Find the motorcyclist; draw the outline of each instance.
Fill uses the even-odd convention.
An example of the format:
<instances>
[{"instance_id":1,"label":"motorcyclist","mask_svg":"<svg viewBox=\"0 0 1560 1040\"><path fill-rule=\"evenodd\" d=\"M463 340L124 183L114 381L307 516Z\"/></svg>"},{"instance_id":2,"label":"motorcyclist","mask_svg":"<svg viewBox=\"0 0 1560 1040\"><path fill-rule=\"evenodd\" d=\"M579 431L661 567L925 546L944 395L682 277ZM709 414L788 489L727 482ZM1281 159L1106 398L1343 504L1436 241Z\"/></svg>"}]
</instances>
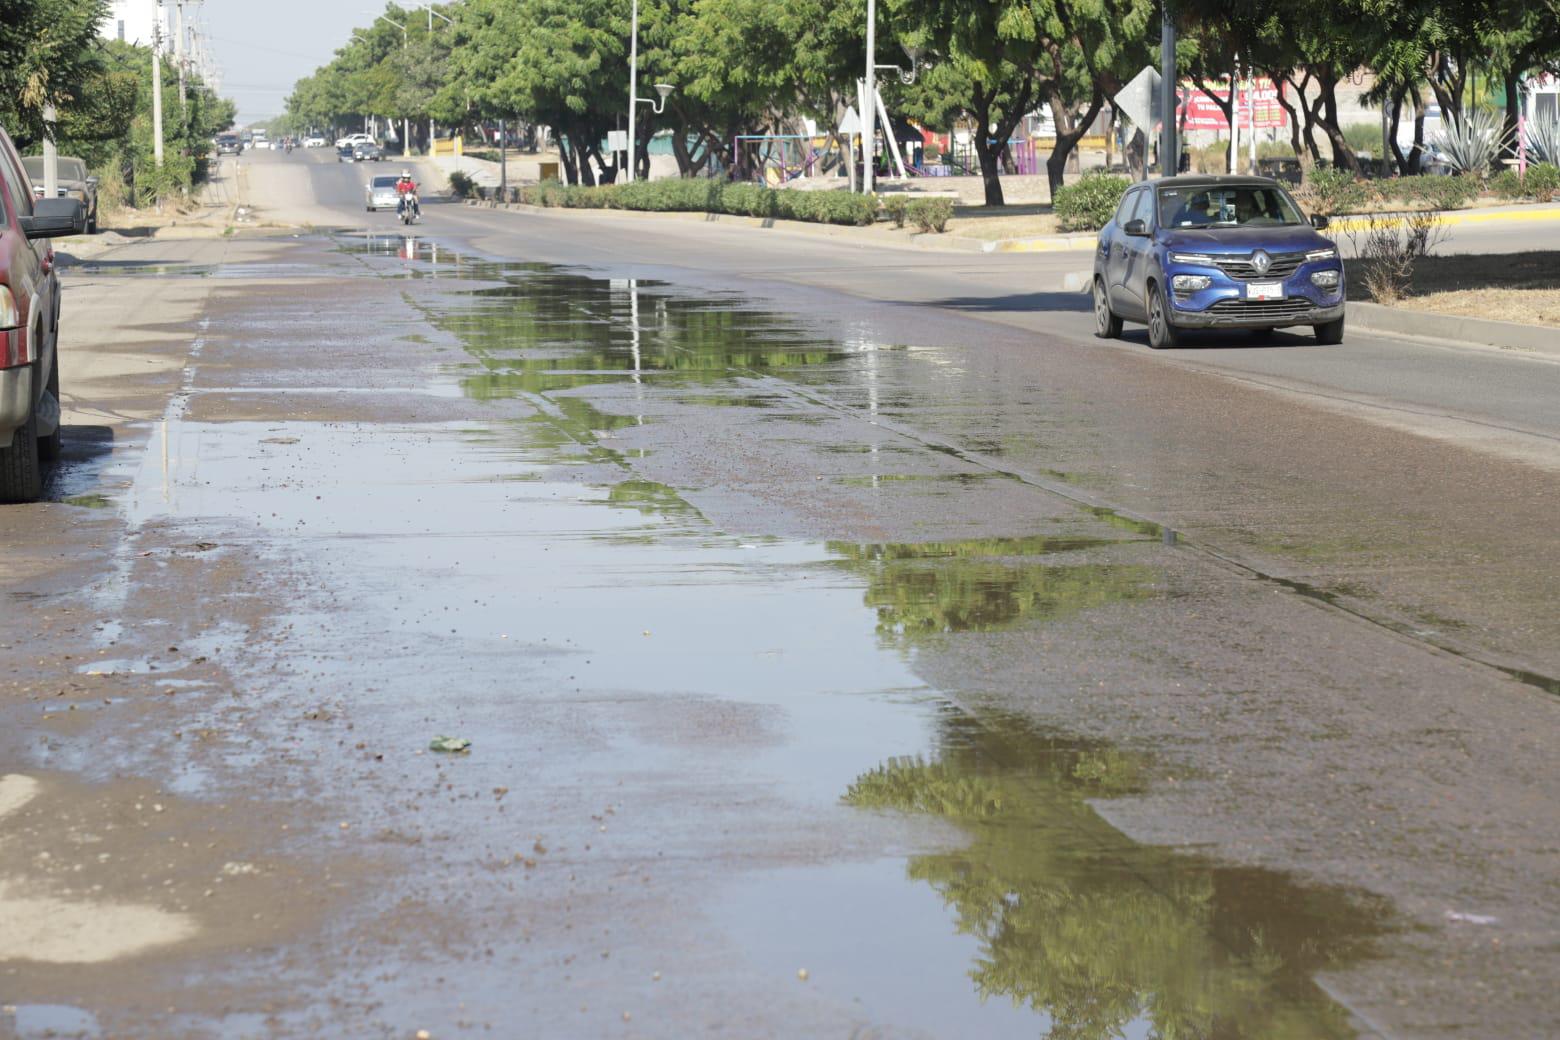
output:
<instances>
[{"instance_id":1,"label":"motorcyclist","mask_svg":"<svg viewBox=\"0 0 1560 1040\"><path fill-rule=\"evenodd\" d=\"M413 216L420 218L420 204L418 196L417 185L408 169L403 169L395 185L399 198L398 213L410 205Z\"/></svg>"}]
</instances>

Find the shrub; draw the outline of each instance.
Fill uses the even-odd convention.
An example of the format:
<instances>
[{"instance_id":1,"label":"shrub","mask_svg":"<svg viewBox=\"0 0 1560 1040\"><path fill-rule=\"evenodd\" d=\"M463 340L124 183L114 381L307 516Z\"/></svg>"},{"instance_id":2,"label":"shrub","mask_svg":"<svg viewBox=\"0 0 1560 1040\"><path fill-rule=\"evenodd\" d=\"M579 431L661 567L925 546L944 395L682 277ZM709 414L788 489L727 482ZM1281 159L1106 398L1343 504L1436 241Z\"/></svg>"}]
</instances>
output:
<instances>
[{"instance_id":1,"label":"shrub","mask_svg":"<svg viewBox=\"0 0 1560 1040\"><path fill-rule=\"evenodd\" d=\"M1361 225L1346 232L1354 248L1355 256L1352 267L1360 273L1360 280L1373 300L1382 304L1391 304L1407 294L1417 260L1427 254L1446 236L1446 228L1437 215L1429 212L1415 212L1404 217L1375 213L1364 218Z\"/></svg>"},{"instance_id":2,"label":"shrub","mask_svg":"<svg viewBox=\"0 0 1560 1040\"><path fill-rule=\"evenodd\" d=\"M476 186L472 177L464 172L456 170L449 175L449 185L452 196L462 199L474 197Z\"/></svg>"},{"instance_id":3,"label":"shrub","mask_svg":"<svg viewBox=\"0 0 1560 1040\"><path fill-rule=\"evenodd\" d=\"M1410 202L1423 202L1431 209L1444 210L1461 208L1477 198L1482 186L1477 178L1464 176L1440 176L1429 175L1399 178L1378 184L1382 196L1398 198Z\"/></svg>"},{"instance_id":4,"label":"shrub","mask_svg":"<svg viewBox=\"0 0 1560 1040\"><path fill-rule=\"evenodd\" d=\"M1316 167L1309 172L1299 193L1302 201L1313 213L1330 216L1341 213L1355 212L1364 208L1371 195L1369 187L1348 171L1334 167Z\"/></svg>"},{"instance_id":5,"label":"shrub","mask_svg":"<svg viewBox=\"0 0 1560 1040\"><path fill-rule=\"evenodd\" d=\"M1544 163L1536 163L1527 168L1525 175L1519 175L1515 169L1508 168L1491 179L1490 186L1492 191L1500 197L1511 199L1532 199L1542 202L1553 201L1560 197L1560 166Z\"/></svg>"},{"instance_id":6,"label":"shrub","mask_svg":"<svg viewBox=\"0 0 1560 1040\"><path fill-rule=\"evenodd\" d=\"M953 214L953 204L952 199L938 197L932 198L917 199L907 204L906 213L908 220L924 233L943 233Z\"/></svg>"},{"instance_id":7,"label":"shrub","mask_svg":"<svg viewBox=\"0 0 1560 1040\"><path fill-rule=\"evenodd\" d=\"M882 208L886 217L891 220L896 228L903 228L906 221L906 212L909 200L905 195L890 195L883 199Z\"/></svg>"},{"instance_id":8,"label":"shrub","mask_svg":"<svg viewBox=\"0 0 1560 1040\"><path fill-rule=\"evenodd\" d=\"M774 219L786 219L862 226L874 222L877 214L877 199L841 191L776 190L753 184L730 184L718 181L670 179L588 187L549 181L520 189L520 200L528 204L547 207L720 213Z\"/></svg>"},{"instance_id":9,"label":"shrub","mask_svg":"<svg viewBox=\"0 0 1560 1040\"><path fill-rule=\"evenodd\" d=\"M1053 210L1063 231L1083 231L1100 229L1112 218L1129 184L1125 178L1110 175L1098 170L1090 170L1077 183L1057 189L1053 202Z\"/></svg>"}]
</instances>

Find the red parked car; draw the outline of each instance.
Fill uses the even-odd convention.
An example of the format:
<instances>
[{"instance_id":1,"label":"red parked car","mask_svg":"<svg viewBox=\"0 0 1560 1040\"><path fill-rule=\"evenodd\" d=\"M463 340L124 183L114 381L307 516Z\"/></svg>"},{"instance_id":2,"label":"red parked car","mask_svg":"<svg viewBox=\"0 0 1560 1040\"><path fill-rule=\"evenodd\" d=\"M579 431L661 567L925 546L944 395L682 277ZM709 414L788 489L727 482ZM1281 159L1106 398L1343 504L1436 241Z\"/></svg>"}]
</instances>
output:
<instances>
[{"instance_id":1,"label":"red parked car","mask_svg":"<svg viewBox=\"0 0 1560 1040\"><path fill-rule=\"evenodd\" d=\"M35 199L32 186L10 137L0 126L0 502L27 502L41 497L43 464L58 457L60 446L59 369L56 345L61 295L49 238L81 233L86 220L82 203L72 198Z\"/></svg>"}]
</instances>

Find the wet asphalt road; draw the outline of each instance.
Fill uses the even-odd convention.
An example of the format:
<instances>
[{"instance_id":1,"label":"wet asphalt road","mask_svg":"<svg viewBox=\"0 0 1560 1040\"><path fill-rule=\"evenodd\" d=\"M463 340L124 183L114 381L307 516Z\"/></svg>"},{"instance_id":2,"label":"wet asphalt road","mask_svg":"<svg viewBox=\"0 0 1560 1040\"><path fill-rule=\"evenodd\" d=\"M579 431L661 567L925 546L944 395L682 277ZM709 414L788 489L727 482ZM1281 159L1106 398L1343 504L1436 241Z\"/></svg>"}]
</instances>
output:
<instances>
[{"instance_id":1,"label":"wet asphalt road","mask_svg":"<svg viewBox=\"0 0 1560 1040\"><path fill-rule=\"evenodd\" d=\"M1093 343L1059 266L1015 258L879 257L830 242L694 224L484 212L434 204L414 237L358 209L359 169L262 154L248 184L263 215L300 201L273 191L304 176L338 230L134 244L68 271L67 459L45 504L0 514L0 713L0 1036L690 1036L1545 1036L1556 1032L1555 735L1554 364L1486 352L1358 339L1340 349L1234 344L1161 354ZM464 755L428 750L444 734L473 741Z\"/></svg>"}]
</instances>

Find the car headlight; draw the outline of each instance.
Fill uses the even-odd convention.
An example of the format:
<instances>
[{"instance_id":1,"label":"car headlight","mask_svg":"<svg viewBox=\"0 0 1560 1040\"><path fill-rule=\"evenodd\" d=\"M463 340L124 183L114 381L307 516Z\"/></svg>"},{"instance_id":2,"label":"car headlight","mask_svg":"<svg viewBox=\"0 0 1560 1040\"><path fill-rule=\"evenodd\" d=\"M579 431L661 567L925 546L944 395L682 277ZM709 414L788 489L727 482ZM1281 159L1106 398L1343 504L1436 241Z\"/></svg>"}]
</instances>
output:
<instances>
[{"instance_id":1,"label":"car headlight","mask_svg":"<svg viewBox=\"0 0 1560 1040\"><path fill-rule=\"evenodd\" d=\"M15 327L21 324L20 314L13 295L9 287L5 285L0 285L0 328L8 328Z\"/></svg>"},{"instance_id":2,"label":"car headlight","mask_svg":"<svg viewBox=\"0 0 1560 1040\"><path fill-rule=\"evenodd\" d=\"M1306 262L1320 261L1324 260L1335 259L1338 255L1336 249L1331 247L1308 252L1305 257Z\"/></svg>"},{"instance_id":3,"label":"car headlight","mask_svg":"<svg viewBox=\"0 0 1560 1040\"><path fill-rule=\"evenodd\" d=\"M1310 276L1311 282L1318 287L1326 289L1336 289L1340 282L1340 272L1335 270L1314 271Z\"/></svg>"},{"instance_id":4,"label":"car headlight","mask_svg":"<svg viewBox=\"0 0 1560 1040\"><path fill-rule=\"evenodd\" d=\"M1214 258L1208 255L1191 253L1179 253L1173 252L1169 255L1172 262L1211 266L1215 264Z\"/></svg>"},{"instance_id":5,"label":"car headlight","mask_svg":"<svg viewBox=\"0 0 1560 1040\"><path fill-rule=\"evenodd\" d=\"M1175 275L1172 280L1173 290L1177 292L1194 292L1208 288L1212 283L1212 278L1202 275Z\"/></svg>"}]
</instances>

